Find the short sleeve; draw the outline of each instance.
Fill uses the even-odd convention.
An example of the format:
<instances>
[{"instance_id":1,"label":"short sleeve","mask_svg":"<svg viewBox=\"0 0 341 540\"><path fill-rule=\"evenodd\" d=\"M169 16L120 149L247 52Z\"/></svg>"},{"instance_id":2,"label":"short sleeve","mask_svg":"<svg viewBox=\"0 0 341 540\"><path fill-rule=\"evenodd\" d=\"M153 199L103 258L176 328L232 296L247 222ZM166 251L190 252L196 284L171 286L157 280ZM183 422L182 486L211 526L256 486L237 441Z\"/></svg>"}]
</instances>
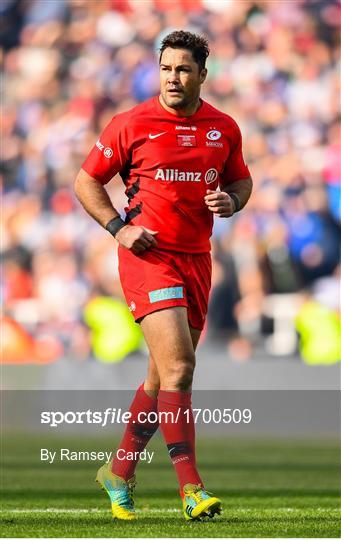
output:
<instances>
[{"instance_id":1,"label":"short sleeve","mask_svg":"<svg viewBox=\"0 0 341 540\"><path fill-rule=\"evenodd\" d=\"M251 175L248 168L244 161L242 150L242 138L241 133L239 127L235 123L235 128L233 134L233 138L231 142L232 150L229 156L225 165L223 173L221 174L220 185L222 188L234 182L239 180L248 178Z\"/></svg>"},{"instance_id":2,"label":"short sleeve","mask_svg":"<svg viewBox=\"0 0 341 540\"><path fill-rule=\"evenodd\" d=\"M129 147L127 139L127 129L126 131L127 120L125 115L119 115L113 118L105 128L81 167L91 176L103 184L108 183L114 176L125 168L129 159Z\"/></svg>"}]
</instances>

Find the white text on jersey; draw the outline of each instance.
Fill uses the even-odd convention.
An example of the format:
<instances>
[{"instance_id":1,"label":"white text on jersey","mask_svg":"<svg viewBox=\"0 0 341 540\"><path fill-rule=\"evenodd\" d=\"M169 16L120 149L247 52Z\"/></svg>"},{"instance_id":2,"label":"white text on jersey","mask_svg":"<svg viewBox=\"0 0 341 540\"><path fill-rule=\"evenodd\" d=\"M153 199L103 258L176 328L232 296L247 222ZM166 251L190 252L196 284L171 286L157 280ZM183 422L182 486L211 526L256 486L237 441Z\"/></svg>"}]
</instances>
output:
<instances>
[{"instance_id":1,"label":"white text on jersey","mask_svg":"<svg viewBox=\"0 0 341 540\"><path fill-rule=\"evenodd\" d=\"M184 171L180 171L177 169L157 169L155 176L156 181L159 179L163 181L177 181L196 182L200 182L201 178L201 172Z\"/></svg>"}]
</instances>

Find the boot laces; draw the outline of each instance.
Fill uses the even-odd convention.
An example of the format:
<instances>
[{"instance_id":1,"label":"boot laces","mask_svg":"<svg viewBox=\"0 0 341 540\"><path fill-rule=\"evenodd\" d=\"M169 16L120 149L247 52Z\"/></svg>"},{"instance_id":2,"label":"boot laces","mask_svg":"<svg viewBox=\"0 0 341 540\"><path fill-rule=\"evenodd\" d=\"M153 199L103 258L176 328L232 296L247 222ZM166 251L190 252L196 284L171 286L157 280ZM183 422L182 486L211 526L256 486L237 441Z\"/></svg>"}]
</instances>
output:
<instances>
[{"instance_id":1,"label":"boot laces","mask_svg":"<svg viewBox=\"0 0 341 540\"><path fill-rule=\"evenodd\" d=\"M137 483L135 479L135 477L133 477L127 481L128 493L129 498L132 506L134 505L134 491Z\"/></svg>"},{"instance_id":2,"label":"boot laces","mask_svg":"<svg viewBox=\"0 0 341 540\"><path fill-rule=\"evenodd\" d=\"M118 505L130 510L133 508L133 500L129 491L129 490L122 488L124 489L119 489L117 494L116 501Z\"/></svg>"},{"instance_id":3,"label":"boot laces","mask_svg":"<svg viewBox=\"0 0 341 540\"><path fill-rule=\"evenodd\" d=\"M203 500L204 500L204 496L207 495L213 495L210 493L203 489L201 485L196 485L195 487L194 485L193 491L190 492L190 497L191 495L197 504Z\"/></svg>"}]
</instances>

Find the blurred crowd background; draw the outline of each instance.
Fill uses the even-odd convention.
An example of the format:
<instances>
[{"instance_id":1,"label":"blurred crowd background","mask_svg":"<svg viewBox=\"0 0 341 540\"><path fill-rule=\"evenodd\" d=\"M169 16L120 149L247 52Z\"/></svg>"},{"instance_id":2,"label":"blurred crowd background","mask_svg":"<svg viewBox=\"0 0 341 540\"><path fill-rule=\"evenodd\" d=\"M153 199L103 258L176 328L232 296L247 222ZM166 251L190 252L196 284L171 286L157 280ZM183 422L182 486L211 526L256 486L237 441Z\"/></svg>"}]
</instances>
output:
<instances>
[{"instance_id":1,"label":"blurred crowd background","mask_svg":"<svg viewBox=\"0 0 341 540\"><path fill-rule=\"evenodd\" d=\"M340 190L340 3L326 0L147 0L0 0L0 32L4 81L1 175L4 179L2 234L4 321L4 360L8 362L50 362L62 357L83 360L118 361L143 345L139 331L125 305L118 278L115 240L85 214L73 193L72 184L84 158L111 116L159 93L157 52L163 37L173 29L187 29L207 35L210 44L207 81L203 88L202 97L237 120L243 133L245 158L254 179L254 192L246 210L228 220L217 220L212 240L213 284L207 324L201 341L226 348L226 357L241 361L253 359L255 355L300 357L308 363L334 363L340 358L340 268L339 264ZM122 181L117 177L107 186L115 205L123 213L125 198Z\"/></svg>"}]
</instances>

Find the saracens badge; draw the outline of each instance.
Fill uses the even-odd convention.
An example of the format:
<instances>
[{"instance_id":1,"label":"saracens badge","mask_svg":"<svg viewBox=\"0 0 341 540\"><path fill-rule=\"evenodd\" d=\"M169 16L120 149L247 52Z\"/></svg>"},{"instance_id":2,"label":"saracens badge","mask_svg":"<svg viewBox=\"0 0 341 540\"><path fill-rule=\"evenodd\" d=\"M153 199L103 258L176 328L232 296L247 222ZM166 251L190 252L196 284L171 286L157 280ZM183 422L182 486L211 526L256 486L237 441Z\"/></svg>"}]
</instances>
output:
<instances>
[{"instance_id":1,"label":"saracens badge","mask_svg":"<svg viewBox=\"0 0 341 540\"><path fill-rule=\"evenodd\" d=\"M222 135L220 131L213 129L214 130L210 130L206 135L207 139L212 140L210 141L215 141L219 139L220 139L221 135Z\"/></svg>"}]
</instances>

